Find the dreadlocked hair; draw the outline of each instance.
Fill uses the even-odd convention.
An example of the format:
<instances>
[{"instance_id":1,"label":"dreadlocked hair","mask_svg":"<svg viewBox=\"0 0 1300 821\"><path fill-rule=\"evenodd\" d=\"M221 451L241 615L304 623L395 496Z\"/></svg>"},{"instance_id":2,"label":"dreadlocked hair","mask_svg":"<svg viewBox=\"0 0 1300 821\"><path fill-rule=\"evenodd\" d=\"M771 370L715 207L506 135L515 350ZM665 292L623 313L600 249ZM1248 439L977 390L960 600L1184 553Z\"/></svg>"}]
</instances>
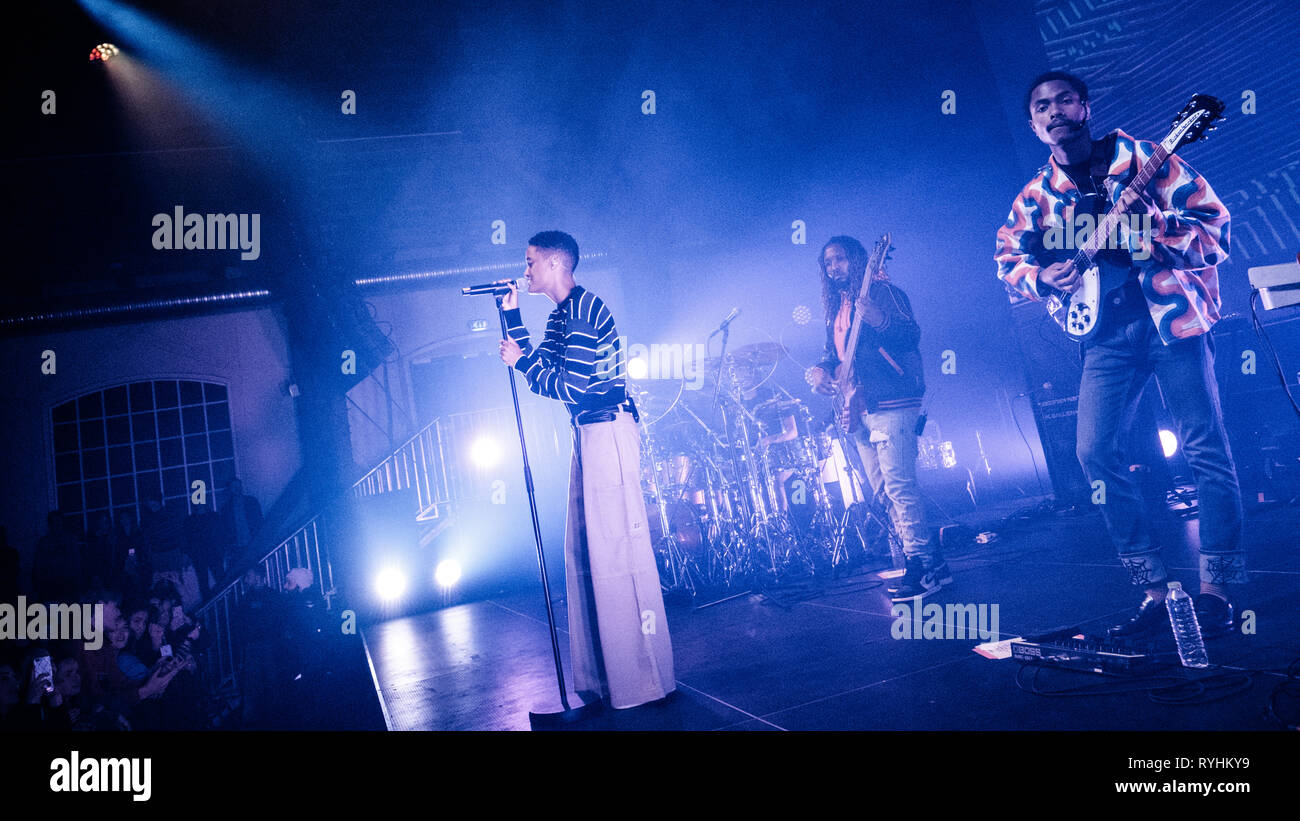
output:
<instances>
[{"instance_id":1,"label":"dreadlocked hair","mask_svg":"<svg viewBox=\"0 0 1300 821\"><path fill-rule=\"evenodd\" d=\"M855 297L860 290L868 259L867 251L857 239L846 235L839 235L831 237L822 248L818 258L818 264L821 275L823 306L828 318L839 310L840 294L847 290L851 298ZM847 280L834 280L827 274L825 262L825 252L831 245L838 245L843 249L849 261L850 271Z\"/></svg>"}]
</instances>

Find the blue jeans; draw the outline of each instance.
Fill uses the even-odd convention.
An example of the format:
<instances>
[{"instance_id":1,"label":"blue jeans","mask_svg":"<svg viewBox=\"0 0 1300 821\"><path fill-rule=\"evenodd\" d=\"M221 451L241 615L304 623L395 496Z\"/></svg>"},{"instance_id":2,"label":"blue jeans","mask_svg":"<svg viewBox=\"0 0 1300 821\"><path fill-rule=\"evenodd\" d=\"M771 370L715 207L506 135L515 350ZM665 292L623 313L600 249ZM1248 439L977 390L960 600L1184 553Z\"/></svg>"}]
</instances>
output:
<instances>
[{"instance_id":1,"label":"blue jeans","mask_svg":"<svg viewBox=\"0 0 1300 821\"><path fill-rule=\"evenodd\" d=\"M918 407L863 413L863 424L852 436L866 472L867 482L875 494L883 493L888 500L891 518L902 541L905 557L919 557L929 567L934 557L930 531L926 523L924 505L916 482L916 463L918 452L918 439L915 429L920 413Z\"/></svg>"},{"instance_id":2,"label":"blue jeans","mask_svg":"<svg viewBox=\"0 0 1300 821\"><path fill-rule=\"evenodd\" d=\"M1139 485L1122 458L1118 442L1122 422L1128 417L1153 372L1174 421L1183 452L1193 474L1198 492L1200 541L1200 575L1202 583L1226 584L1246 581L1241 535L1243 518L1240 491L1225 429L1214 370L1213 340L1207 333L1165 345L1148 315L1129 322L1108 324L1085 346L1083 372L1078 403L1077 457L1096 495L1097 481L1104 482L1104 503L1100 505L1106 527L1133 584L1143 587L1163 586L1168 577L1157 546L1153 544Z\"/></svg>"}]
</instances>

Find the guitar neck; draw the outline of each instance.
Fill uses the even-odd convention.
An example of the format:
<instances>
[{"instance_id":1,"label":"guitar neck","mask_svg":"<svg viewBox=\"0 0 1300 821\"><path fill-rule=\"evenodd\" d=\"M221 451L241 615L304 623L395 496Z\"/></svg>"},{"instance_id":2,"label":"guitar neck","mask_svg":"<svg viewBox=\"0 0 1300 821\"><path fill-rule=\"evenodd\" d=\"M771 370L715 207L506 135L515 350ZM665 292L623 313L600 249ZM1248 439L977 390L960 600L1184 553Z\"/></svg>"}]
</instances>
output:
<instances>
[{"instance_id":1,"label":"guitar neck","mask_svg":"<svg viewBox=\"0 0 1300 821\"><path fill-rule=\"evenodd\" d=\"M1074 261L1077 268L1082 269L1089 267L1097 254L1107 242L1110 236L1124 215L1124 210L1117 204L1111 208L1103 219L1097 225L1090 238L1083 245L1076 254ZM1155 174L1169 157L1169 153L1163 145L1157 145L1156 149L1146 163L1144 163L1125 190L1143 190ZM1136 151L1133 156L1136 163L1137 157Z\"/></svg>"},{"instance_id":2,"label":"guitar neck","mask_svg":"<svg viewBox=\"0 0 1300 821\"><path fill-rule=\"evenodd\" d=\"M851 384L853 375L855 355L860 334L861 311L855 308L855 317L845 347L845 361L844 380L846 384Z\"/></svg>"},{"instance_id":3,"label":"guitar neck","mask_svg":"<svg viewBox=\"0 0 1300 821\"><path fill-rule=\"evenodd\" d=\"M883 270L890 248L890 234L886 233L877 244L868 260L862 283L854 303L854 314L845 348L843 388L851 387L853 380L854 362L859 340L863 313L860 305L869 295L869 290L875 276Z\"/></svg>"},{"instance_id":4,"label":"guitar neck","mask_svg":"<svg viewBox=\"0 0 1300 821\"><path fill-rule=\"evenodd\" d=\"M854 361L861 330L862 312L860 305L861 298L868 294L872 275L870 268L865 277L859 297L854 304L854 316L845 348L845 361L844 382L846 386L852 384L854 369Z\"/></svg>"}]
</instances>

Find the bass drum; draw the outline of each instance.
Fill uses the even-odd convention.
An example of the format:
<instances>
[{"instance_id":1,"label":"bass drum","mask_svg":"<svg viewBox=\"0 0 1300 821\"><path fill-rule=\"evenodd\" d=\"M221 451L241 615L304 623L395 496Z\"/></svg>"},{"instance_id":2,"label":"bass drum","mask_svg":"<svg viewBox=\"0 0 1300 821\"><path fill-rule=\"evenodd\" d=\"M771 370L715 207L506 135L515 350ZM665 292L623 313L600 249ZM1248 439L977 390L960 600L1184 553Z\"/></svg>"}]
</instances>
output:
<instances>
[{"instance_id":1,"label":"bass drum","mask_svg":"<svg viewBox=\"0 0 1300 821\"><path fill-rule=\"evenodd\" d=\"M701 517L692 504L682 501L667 501L666 508L670 535L674 537L679 548L685 553L699 557L703 555L705 546L704 531ZM646 501L648 528L652 541L652 547L658 551L662 540L665 536L658 508L652 497L647 497Z\"/></svg>"}]
</instances>

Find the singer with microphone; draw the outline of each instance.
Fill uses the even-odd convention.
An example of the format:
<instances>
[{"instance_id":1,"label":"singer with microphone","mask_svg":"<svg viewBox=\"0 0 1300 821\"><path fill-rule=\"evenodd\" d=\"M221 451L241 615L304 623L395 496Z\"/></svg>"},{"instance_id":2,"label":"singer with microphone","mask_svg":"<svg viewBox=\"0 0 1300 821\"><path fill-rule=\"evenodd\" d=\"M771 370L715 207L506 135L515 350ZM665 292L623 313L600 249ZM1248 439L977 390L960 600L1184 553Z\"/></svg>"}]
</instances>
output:
<instances>
[{"instance_id":1,"label":"singer with microphone","mask_svg":"<svg viewBox=\"0 0 1300 821\"><path fill-rule=\"evenodd\" d=\"M846 424L865 471L864 484L888 500L890 516L903 543L906 567L903 577L888 589L894 602L930 595L953 581L947 564L934 545L916 478L917 442L923 426L921 407L925 389L922 361L919 349L920 330L906 294L888 281L882 271L868 286L864 301L859 301L869 255L858 239L838 235L827 242L819 256L827 336L825 361L810 370L809 379L817 393L833 394L832 379L841 362L853 357L856 394L850 410L859 417ZM861 321L856 351L847 351L851 326L860 311Z\"/></svg>"},{"instance_id":2,"label":"singer with microphone","mask_svg":"<svg viewBox=\"0 0 1300 821\"><path fill-rule=\"evenodd\" d=\"M521 373L532 392L564 402L570 414L574 437L565 546L567 601L574 688L585 700L601 699L618 710L665 698L675 687L672 648L640 484L640 439L638 410L626 392L621 345L612 315L602 300L573 280L579 257L577 241L562 231L544 231L530 238L526 254L527 292L547 296L557 305L549 315L543 341L533 348L519 311L517 290L513 282L493 283L506 289L502 302L508 334L500 343L501 360Z\"/></svg>"}]
</instances>

